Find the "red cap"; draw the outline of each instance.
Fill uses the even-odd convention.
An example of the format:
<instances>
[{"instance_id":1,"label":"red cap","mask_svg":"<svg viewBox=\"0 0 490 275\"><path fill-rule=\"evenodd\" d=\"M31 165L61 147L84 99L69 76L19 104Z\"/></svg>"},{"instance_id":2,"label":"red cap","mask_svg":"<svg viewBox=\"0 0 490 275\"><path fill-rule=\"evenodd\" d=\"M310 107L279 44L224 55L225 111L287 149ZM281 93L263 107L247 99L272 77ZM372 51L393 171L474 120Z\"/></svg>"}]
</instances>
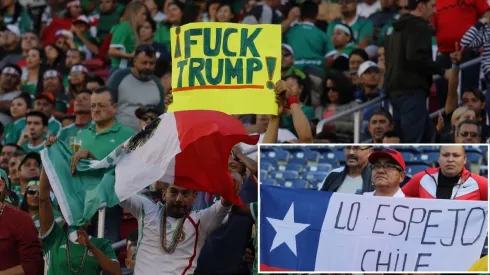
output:
<instances>
[{"instance_id":1,"label":"red cap","mask_svg":"<svg viewBox=\"0 0 490 275\"><path fill-rule=\"evenodd\" d=\"M35 99L37 100L38 99L45 99L52 103L53 105L55 101L54 96L52 93L46 92L44 92L42 93L38 95L37 95Z\"/></svg>"},{"instance_id":2,"label":"red cap","mask_svg":"<svg viewBox=\"0 0 490 275\"><path fill-rule=\"evenodd\" d=\"M371 164L372 164L377 160L380 158L389 158L393 160L399 165L402 167L403 171L407 170L406 169L406 165L402 155L399 151L392 149L386 148L379 151L375 152L370 155L368 159Z\"/></svg>"}]
</instances>

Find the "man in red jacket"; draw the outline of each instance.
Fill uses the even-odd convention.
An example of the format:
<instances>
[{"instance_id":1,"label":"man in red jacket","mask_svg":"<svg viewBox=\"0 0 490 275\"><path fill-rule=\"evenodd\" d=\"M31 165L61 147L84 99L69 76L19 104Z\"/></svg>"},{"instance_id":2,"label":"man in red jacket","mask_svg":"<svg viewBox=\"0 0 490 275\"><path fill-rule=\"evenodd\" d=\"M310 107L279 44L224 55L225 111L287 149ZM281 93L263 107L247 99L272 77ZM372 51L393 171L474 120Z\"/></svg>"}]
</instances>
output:
<instances>
[{"instance_id":1,"label":"man in red jacket","mask_svg":"<svg viewBox=\"0 0 490 275\"><path fill-rule=\"evenodd\" d=\"M31 217L25 212L20 211L7 206L3 202L7 192L6 187L8 180L5 170L0 169L0 275L7 274L43 275L43 267L42 248L38 236L37 230Z\"/></svg>"},{"instance_id":2,"label":"man in red jacket","mask_svg":"<svg viewBox=\"0 0 490 275\"><path fill-rule=\"evenodd\" d=\"M439 162L440 168L429 168L424 171L417 174L401 189L408 197L414 197L436 199L475 200L487 201L488 197L488 179L470 172L464 166L466 162L466 156L464 146L441 146L438 163Z\"/></svg>"}]
</instances>

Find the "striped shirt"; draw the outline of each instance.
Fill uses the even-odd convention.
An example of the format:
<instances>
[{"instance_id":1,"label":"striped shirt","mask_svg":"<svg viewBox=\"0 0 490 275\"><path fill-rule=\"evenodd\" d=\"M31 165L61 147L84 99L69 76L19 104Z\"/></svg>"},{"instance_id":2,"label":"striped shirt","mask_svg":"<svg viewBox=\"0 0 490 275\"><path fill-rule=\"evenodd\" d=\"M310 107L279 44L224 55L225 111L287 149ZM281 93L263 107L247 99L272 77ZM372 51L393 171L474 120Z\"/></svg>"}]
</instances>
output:
<instances>
[{"instance_id":1,"label":"striped shirt","mask_svg":"<svg viewBox=\"0 0 490 275\"><path fill-rule=\"evenodd\" d=\"M470 27L464 35L461 40L461 45L466 48L479 49L483 46L483 51L481 61L481 68L486 78L490 77L490 25L485 25L478 21L474 26Z\"/></svg>"}]
</instances>

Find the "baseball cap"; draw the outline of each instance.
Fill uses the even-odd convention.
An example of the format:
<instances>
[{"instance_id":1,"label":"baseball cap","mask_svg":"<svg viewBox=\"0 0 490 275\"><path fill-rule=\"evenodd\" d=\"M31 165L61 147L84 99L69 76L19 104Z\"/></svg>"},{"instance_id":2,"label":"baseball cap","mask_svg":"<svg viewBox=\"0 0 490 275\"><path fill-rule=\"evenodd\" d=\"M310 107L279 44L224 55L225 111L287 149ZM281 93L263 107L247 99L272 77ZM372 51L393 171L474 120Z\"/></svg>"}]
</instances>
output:
<instances>
[{"instance_id":1,"label":"baseball cap","mask_svg":"<svg viewBox=\"0 0 490 275\"><path fill-rule=\"evenodd\" d=\"M147 105L142 107L141 107L136 110L135 112L135 116L139 119L145 114L149 112L157 114L159 116L163 113L159 110L158 110L157 106L153 105Z\"/></svg>"},{"instance_id":2,"label":"baseball cap","mask_svg":"<svg viewBox=\"0 0 490 275\"><path fill-rule=\"evenodd\" d=\"M28 159L32 159L36 160L40 166L42 162L40 157L39 153L33 152L29 152L23 157L19 164L19 169Z\"/></svg>"},{"instance_id":3,"label":"baseball cap","mask_svg":"<svg viewBox=\"0 0 490 275\"><path fill-rule=\"evenodd\" d=\"M7 190L8 189L12 189L11 188L8 176L7 175L6 171L0 168L0 178L4 180L6 185Z\"/></svg>"},{"instance_id":4,"label":"baseball cap","mask_svg":"<svg viewBox=\"0 0 490 275\"><path fill-rule=\"evenodd\" d=\"M84 15L80 15L76 20L74 20L73 24L75 24L79 22L84 23L88 25L90 25L88 17Z\"/></svg>"},{"instance_id":5,"label":"baseball cap","mask_svg":"<svg viewBox=\"0 0 490 275\"><path fill-rule=\"evenodd\" d=\"M40 94L36 96L35 100L41 99L45 99L52 104L54 104L55 101L54 96L52 93L47 92L44 92L40 93Z\"/></svg>"},{"instance_id":6,"label":"baseball cap","mask_svg":"<svg viewBox=\"0 0 490 275\"><path fill-rule=\"evenodd\" d=\"M380 158L389 158L396 162L396 163L402 167L403 171L407 170L406 169L406 165L402 155L399 151L392 149L386 148L379 151L375 152L374 152L370 155L368 159L371 164L372 164L377 160Z\"/></svg>"},{"instance_id":7,"label":"baseball cap","mask_svg":"<svg viewBox=\"0 0 490 275\"><path fill-rule=\"evenodd\" d=\"M291 46L287 44L282 44L282 48L283 48L289 51L291 55L295 56L294 55L294 52Z\"/></svg>"},{"instance_id":8,"label":"baseball cap","mask_svg":"<svg viewBox=\"0 0 490 275\"><path fill-rule=\"evenodd\" d=\"M10 24L6 26L6 30L14 34L18 37L21 37L21 33L19 28L16 25Z\"/></svg>"},{"instance_id":9,"label":"baseball cap","mask_svg":"<svg viewBox=\"0 0 490 275\"><path fill-rule=\"evenodd\" d=\"M358 71L358 75L359 77L369 69L373 68L379 71L379 67L375 62L371 61L364 61L359 67Z\"/></svg>"}]
</instances>

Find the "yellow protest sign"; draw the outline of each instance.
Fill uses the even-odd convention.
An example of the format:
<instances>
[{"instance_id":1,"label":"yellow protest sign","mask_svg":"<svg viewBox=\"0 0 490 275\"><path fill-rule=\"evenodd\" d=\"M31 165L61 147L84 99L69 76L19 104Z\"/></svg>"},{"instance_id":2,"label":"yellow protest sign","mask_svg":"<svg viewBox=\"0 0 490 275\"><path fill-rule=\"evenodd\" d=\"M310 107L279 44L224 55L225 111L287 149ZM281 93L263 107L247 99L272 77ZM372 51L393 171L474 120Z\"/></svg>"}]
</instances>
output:
<instances>
[{"instance_id":1,"label":"yellow protest sign","mask_svg":"<svg viewBox=\"0 0 490 275\"><path fill-rule=\"evenodd\" d=\"M172 82L173 102L169 107L169 112L184 110L216 110L231 114L277 114L278 109L275 101L274 84L280 79L281 57L281 25L250 25L226 23L192 23L171 29L172 69Z\"/></svg>"}]
</instances>

